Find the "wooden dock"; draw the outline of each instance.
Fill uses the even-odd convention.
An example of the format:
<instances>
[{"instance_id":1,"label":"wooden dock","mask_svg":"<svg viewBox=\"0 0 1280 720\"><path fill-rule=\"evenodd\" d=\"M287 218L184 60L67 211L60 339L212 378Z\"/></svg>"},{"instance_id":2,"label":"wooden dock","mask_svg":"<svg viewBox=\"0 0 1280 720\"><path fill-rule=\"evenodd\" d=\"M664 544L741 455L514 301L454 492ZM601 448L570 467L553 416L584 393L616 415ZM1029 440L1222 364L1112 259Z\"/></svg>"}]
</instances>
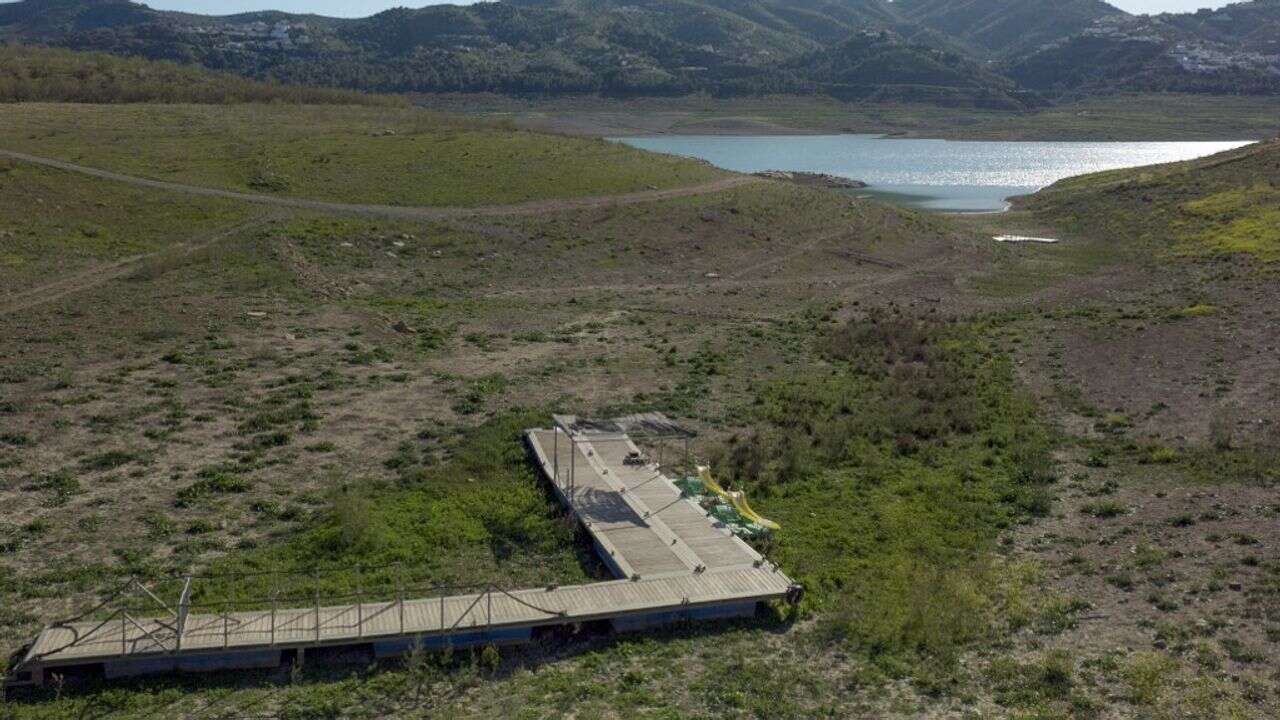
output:
<instances>
[{"instance_id":1,"label":"wooden dock","mask_svg":"<svg viewBox=\"0 0 1280 720\"><path fill-rule=\"evenodd\" d=\"M626 434L577 431L560 423L551 430L530 430L524 435L534 459L559 498L579 519L617 579L584 585L510 590L487 587L460 594L336 604L317 602L309 607L268 608L242 612L202 612L180 598L170 605L152 595L160 614L144 618L105 608L96 619L49 626L33 641L6 682L11 685L42 685L52 673L99 673L108 678L155 672L271 667L287 662L300 662L308 649L362 647L381 657L400 655L417 645L428 649L528 641L536 629L607 620L618 630L635 630L672 621L735 617L753 614L759 603L793 597L799 590L785 574L681 493L655 464L633 460L640 451Z\"/></svg>"}]
</instances>

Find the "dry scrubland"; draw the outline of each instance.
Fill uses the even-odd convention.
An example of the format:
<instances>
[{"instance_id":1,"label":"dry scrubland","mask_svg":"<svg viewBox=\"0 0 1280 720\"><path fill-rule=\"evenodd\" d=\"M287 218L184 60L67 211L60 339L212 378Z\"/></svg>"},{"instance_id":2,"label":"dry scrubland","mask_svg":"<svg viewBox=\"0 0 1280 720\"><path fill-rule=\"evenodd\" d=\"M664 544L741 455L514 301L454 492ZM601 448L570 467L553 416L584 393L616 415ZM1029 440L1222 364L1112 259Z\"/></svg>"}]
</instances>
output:
<instances>
[{"instance_id":1,"label":"dry scrubland","mask_svg":"<svg viewBox=\"0 0 1280 720\"><path fill-rule=\"evenodd\" d=\"M786 528L766 550L810 588L805 606L744 622L619 638L586 632L529 646L374 667L358 656L290 671L78 685L8 699L0 718L119 717L820 717L1275 717L1280 630L1276 472L1277 282L1270 249L1196 240L1273 206L1252 199L1280 179L1274 146L1235 162L1063 184L1008 216L952 219L903 211L833 193L766 182L647 204L417 222L285 210L141 189L18 163L0 163L0 631L5 650L14 650L42 624L87 607L123 575L338 567L325 581L340 588L355 565L405 562L420 581L574 582L602 573L527 467L515 432L554 410L585 413L661 408L704 431L697 450ZM412 110L290 107L88 107L19 105L0 108L0 146L163 179L343 201L474 205L689 185L720 175L709 168L590 141L530 134ZM991 231L1066 233L1059 246L997 247ZM210 588L206 601L243 591L245 582ZM1229 198L1232 208L1201 227L1202 214Z\"/></svg>"}]
</instances>

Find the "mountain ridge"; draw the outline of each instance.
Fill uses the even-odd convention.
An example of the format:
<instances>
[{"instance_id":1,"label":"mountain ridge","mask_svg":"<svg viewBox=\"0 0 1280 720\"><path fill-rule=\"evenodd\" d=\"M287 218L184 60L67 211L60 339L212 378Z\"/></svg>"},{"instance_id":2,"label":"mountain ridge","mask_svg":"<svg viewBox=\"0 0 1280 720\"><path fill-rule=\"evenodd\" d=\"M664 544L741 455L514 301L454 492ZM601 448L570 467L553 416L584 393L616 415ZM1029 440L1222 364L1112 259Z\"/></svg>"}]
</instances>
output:
<instances>
[{"instance_id":1,"label":"mountain ridge","mask_svg":"<svg viewBox=\"0 0 1280 720\"><path fill-rule=\"evenodd\" d=\"M1061 96L1139 89L1270 94L1280 92L1279 0L1256 0L1219 11L1137 18L1098 0L528 0L391 9L365 18L347 19L271 11L215 16L159 11L129 0L25 0L0 6L0 40L43 44L201 65L262 80L387 92L494 92L512 94L684 95L825 94L837 97L906 100L1002 109L1032 107Z\"/></svg>"}]
</instances>

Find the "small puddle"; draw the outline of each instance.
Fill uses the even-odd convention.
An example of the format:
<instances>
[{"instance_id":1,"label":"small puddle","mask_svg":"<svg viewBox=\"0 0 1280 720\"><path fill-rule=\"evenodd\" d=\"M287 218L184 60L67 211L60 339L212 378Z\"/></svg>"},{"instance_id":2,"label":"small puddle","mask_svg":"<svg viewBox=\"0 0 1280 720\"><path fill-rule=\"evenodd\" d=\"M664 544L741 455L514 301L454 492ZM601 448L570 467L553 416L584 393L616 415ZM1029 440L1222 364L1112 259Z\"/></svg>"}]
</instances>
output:
<instances>
[{"instance_id":1,"label":"small puddle","mask_svg":"<svg viewBox=\"0 0 1280 720\"><path fill-rule=\"evenodd\" d=\"M1035 243L1054 244L1060 241L1054 238L1035 237L1014 235L998 235L993 237L996 242L1009 243Z\"/></svg>"}]
</instances>

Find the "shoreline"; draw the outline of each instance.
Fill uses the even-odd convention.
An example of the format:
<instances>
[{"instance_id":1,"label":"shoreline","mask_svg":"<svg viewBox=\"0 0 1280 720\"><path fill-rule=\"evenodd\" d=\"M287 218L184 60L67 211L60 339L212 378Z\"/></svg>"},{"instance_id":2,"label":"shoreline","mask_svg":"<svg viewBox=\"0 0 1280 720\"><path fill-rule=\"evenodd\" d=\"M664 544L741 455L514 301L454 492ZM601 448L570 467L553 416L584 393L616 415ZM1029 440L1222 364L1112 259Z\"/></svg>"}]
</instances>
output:
<instances>
[{"instance_id":1,"label":"shoreline","mask_svg":"<svg viewBox=\"0 0 1280 720\"><path fill-rule=\"evenodd\" d=\"M476 95L447 94L412 97L415 106L498 120L520 130L594 138L678 135L703 136L755 136L874 134L891 138L1070 142L1101 141L1204 141L1265 140L1280 134L1280 97L1191 95L1168 93L1104 95L1025 112L903 104L844 103L827 97L793 96L766 96L723 99L704 96L626 99L579 96L552 98L518 98L486 94Z\"/></svg>"}]
</instances>

